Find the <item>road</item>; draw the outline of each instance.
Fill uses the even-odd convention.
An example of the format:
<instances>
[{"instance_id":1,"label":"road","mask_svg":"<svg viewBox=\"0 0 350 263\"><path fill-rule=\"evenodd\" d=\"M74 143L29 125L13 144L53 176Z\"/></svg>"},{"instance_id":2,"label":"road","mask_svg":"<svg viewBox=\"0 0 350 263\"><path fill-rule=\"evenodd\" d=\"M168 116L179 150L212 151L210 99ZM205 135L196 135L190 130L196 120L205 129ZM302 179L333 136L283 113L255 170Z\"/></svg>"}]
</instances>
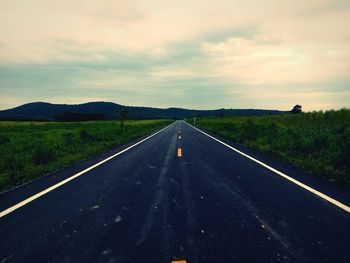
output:
<instances>
[{"instance_id":1,"label":"road","mask_svg":"<svg viewBox=\"0 0 350 263\"><path fill-rule=\"evenodd\" d=\"M183 259L190 263L201 262L350 262L350 213L299 186L203 134L181 120L145 141L53 190L0 217L0 262L170 262ZM58 172L4 194L0 195L0 212L5 210L63 180L105 158L112 153L105 153L97 157ZM335 187L320 183L297 170L277 161L251 153L277 169L334 197L349 205L348 195ZM181 147L181 157L177 156ZM114 153L124 148L117 148Z\"/></svg>"}]
</instances>

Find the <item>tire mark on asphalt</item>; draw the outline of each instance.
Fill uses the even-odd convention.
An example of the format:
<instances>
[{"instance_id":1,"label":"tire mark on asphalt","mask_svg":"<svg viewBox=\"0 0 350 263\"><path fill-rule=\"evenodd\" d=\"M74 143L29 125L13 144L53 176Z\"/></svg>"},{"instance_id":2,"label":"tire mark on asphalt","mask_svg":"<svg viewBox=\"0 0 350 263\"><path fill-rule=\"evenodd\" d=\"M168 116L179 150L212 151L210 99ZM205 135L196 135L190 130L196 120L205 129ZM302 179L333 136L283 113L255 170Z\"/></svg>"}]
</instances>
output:
<instances>
[{"instance_id":1,"label":"tire mark on asphalt","mask_svg":"<svg viewBox=\"0 0 350 263\"><path fill-rule=\"evenodd\" d=\"M186 212L186 242L188 254L191 255L192 262L196 263L199 262L199 252L196 240L195 230L196 222L195 210L196 208L195 203L192 197L190 186L190 182L188 176L188 172L186 172L186 166L184 162L182 162L181 167L183 187L183 196L184 204Z\"/></svg>"},{"instance_id":2,"label":"tire mark on asphalt","mask_svg":"<svg viewBox=\"0 0 350 263\"><path fill-rule=\"evenodd\" d=\"M296 260L299 262L306 262L308 261L302 249L294 247L286 235L280 234L261 216L263 213L260 209L256 207L250 199L235 185L231 182L229 185L227 178L223 178L218 176L205 176L201 177L216 188L218 193L223 196L225 195L231 197L227 200L238 200L234 202L241 204L248 213L255 219L257 223L264 231L266 233L270 235L282 246L284 250L288 253L292 260ZM218 174L211 166L204 162L202 168L210 174ZM285 260L289 257L280 255L281 259Z\"/></svg>"},{"instance_id":3,"label":"tire mark on asphalt","mask_svg":"<svg viewBox=\"0 0 350 263\"><path fill-rule=\"evenodd\" d=\"M160 213L162 224L161 229L162 233L163 249L163 258L168 261L170 258L172 243L171 238L173 230L169 221L169 194L170 182L168 174L171 163L175 156L176 144L176 139L175 135L171 139L163 162L161 166L162 167L159 176L156 187L156 192L153 201L150 206L139 237L136 243L136 247L140 245L146 240L150 233L151 229L154 224L156 217Z\"/></svg>"}]
</instances>

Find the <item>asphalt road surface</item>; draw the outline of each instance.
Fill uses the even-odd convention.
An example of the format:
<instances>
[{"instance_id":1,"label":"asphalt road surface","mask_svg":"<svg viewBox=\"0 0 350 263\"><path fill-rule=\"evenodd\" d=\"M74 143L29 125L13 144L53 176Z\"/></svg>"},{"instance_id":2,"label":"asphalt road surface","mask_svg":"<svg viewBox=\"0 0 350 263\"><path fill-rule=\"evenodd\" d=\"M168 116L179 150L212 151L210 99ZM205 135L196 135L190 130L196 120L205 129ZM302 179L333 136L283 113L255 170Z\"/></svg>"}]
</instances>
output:
<instances>
[{"instance_id":1,"label":"asphalt road surface","mask_svg":"<svg viewBox=\"0 0 350 263\"><path fill-rule=\"evenodd\" d=\"M2 216L0 220L0 262L160 262L165 263L184 259L188 263L203 262L350 262L350 213L258 164L196 130L182 121L178 122L145 141L53 190ZM0 195L0 213L5 210L63 180L125 148L120 147L110 152L50 175L6 193ZM314 180L300 171L264 156L260 156L241 147L241 150L349 206L348 193L319 180Z\"/></svg>"}]
</instances>

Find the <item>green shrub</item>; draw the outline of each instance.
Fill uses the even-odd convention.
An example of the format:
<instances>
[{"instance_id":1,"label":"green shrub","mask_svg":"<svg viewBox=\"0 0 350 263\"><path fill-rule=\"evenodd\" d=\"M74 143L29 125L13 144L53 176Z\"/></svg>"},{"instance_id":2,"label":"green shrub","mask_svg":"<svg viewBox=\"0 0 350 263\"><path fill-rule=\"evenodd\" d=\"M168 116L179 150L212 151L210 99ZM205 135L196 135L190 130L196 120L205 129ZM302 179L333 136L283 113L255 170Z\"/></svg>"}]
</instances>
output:
<instances>
[{"instance_id":1,"label":"green shrub","mask_svg":"<svg viewBox=\"0 0 350 263\"><path fill-rule=\"evenodd\" d=\"M7 136L3 135L1 135L0 138L0 144L4 144L10 142L10 140Z\"/></svg>"},{"instance_id":2,"label":"green shrub","mask_svg":"<svg viewBox=\"0 0 350 263\"><path fill-rule=\"evenodd\" d=\"M63 139L65 144L70 145L73 143L74 139L74 134L72 133L66 133L64 134L63 135Z\"/></svg>"},{"instance_id":3,"label":"green shrub","mask_svg":"<svg viewBox=\"0 0 350 263\"><path fill-rule=\"evenodd\" d=\"M46 144L42 143L38 145L37 145L34 151L33 160L34 163L44 165L49 163L53 161L55 161L56 158L55 151L51 145L50 144Z\"/></svg>"}]
</instances>

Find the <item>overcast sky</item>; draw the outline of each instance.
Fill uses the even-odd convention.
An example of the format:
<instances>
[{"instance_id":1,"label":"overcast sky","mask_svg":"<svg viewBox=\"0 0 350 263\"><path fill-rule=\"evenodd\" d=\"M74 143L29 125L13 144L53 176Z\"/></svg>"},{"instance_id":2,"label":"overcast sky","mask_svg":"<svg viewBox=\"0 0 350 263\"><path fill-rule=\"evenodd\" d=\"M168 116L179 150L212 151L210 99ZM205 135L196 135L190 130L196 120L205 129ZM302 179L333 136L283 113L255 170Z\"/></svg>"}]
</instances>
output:
<instances>
[{"instance_id":1,"label":"overcast sky","mask_svg":"<svg viewBox=\"0 0 350 263\"><path fill-rule=\"evenodd\" d=\"M171 106L202 109L227 108L260 108L286 110L299 103L307 110L350 108L350 0L246 0L242 1L228 0L178 0L174 1L156 0L56 0L0 0L0 109L10 108L27 102L44 101L55 103L79 103L93 101L110 101L126 105L165 107Z\"/></svg>"}]
</instances>

